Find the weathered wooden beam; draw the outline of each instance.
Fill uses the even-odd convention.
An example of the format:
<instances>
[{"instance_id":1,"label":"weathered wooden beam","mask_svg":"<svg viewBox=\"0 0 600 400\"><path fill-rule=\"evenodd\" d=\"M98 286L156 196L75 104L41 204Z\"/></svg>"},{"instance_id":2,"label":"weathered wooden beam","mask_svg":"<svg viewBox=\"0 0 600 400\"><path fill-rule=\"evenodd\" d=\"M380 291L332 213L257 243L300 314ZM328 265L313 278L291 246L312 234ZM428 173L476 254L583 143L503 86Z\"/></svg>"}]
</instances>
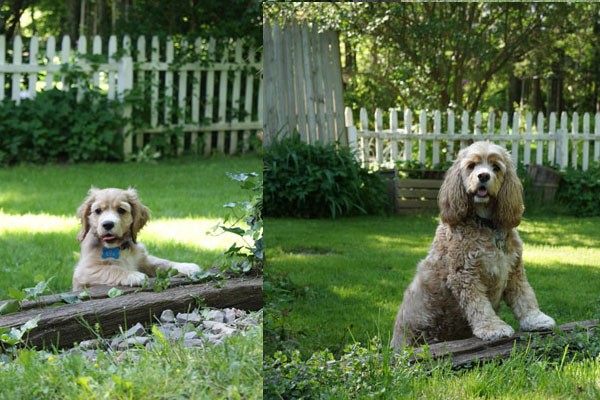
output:
<instances>
[{"instance_id":1,"label":"weathered wooden beam","mask_svg":"<svg viewBox=\"0 0 600 400\"><path fill-rule=\"evenodd\" d=\"M472 338L447 342L442 342L429 345L428 352L434 360L450 357L453 366L458 367L463 366L474 361L485 361L500 358L505 358L509 357L515 346L521 346L526 345L528 340L531 336L532 332L519 332L511 337L488 341L485 341L474 337ZM563 332L571 332L577 327L588 329L597 329L599 325L599 320L590 320L588 321L573 322L559 326L557 329ZM536 332L539 336L544 337L554 334L554 330L545 330ZM418 354L424 351L419 349L414 352Z\"/></svg>"},{"instance_id":2,"label":"weathered wooden beam","mask_svg":"<svg viewBox=\"0 0 600 400\"><path fill-rule=\"evenodd\" d=\"M244 277L202 284L180 281L181 285L170 287L164 291L156 292L149 289L135 293L136 288L118 287L124 294L110 299L107 294L110 287L100 286L88 289L91 299L76 304L65 304L54 307L32 307L31 303L25 305L30 308L16 313L0 316L0 328L20 327L28 321L39 316L37 327L31 330L28 335L27 344L32 346L65 348L83 340L94 338L99 334L106 337L113 335L132 326L138 322L145 323L156 322L156 318L167 308L176 312L185 312L194 307L199 298L205 306L223 308L232 307L247 310L258 310L263 307L262 277ZM44 305L55 303L61 298L57 296L46 296L38 302Z\"/></svg>"}]
</instances>

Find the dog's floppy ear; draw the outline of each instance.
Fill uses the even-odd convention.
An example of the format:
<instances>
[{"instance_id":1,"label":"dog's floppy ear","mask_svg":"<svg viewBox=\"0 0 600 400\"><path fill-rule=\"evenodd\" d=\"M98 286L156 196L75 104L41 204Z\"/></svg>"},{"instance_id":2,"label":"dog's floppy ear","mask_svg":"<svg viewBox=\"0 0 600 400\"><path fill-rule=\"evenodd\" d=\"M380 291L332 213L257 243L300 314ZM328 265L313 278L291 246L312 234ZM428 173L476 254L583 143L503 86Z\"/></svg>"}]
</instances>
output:
<instances>
[{"instance_id":1,"label":"dog's floppy ear","mask_svg":"<svg viewBox=\"0 0 600 400\"><path fill-rule=\"evenodd\" d=\"M132 208L132 212L131 210L133 220L131 228L132 239L135 244L137 236L139 232L145 225L149 219L150 215L150 210L140 202L136 190L130 187L126 192L128 201Z\"/></svg>"},{"instance_id":2,"label":"dog's floppy ear","mask_svg":"<svg viewBox=\"0 0 600 400\"><path fill-rule=\"evenodd\" d=\"M461 168L462 152L458 158L447 172L438 196L438 203L440 210L440 217L441 221L453 226L465 219L469 212L470 202L462 180Z\"/></svg>"},{"instance_id":3,"label":"dog's floppy ear","mask_svg":"<svg viewBox=\"0 0 600 400\"><path fill-rule=\"evenodd\" d=\"M510 229L519 226L524 209L523 194L523 187L517 175L509 153L504 150L504 161L507 165L504 181L500 189L498 194L497 219L499 224L506 229Z\"/></svg>"},{"instance_id":4,"label":"dog's floppy ear","mask_svg":"<svg viewBox=\"0 0 600 400\"><path fill-rule=\"evenodd\" d=\"M95 199L95 195L98 189L92 186L89 191L87 197L77 210L77 216L81 222L81 228L77 236L77 241L83 241L89 230L90 229L89 218L88 218L91 213L91 207Z\"/></svg>"}]
</instances>

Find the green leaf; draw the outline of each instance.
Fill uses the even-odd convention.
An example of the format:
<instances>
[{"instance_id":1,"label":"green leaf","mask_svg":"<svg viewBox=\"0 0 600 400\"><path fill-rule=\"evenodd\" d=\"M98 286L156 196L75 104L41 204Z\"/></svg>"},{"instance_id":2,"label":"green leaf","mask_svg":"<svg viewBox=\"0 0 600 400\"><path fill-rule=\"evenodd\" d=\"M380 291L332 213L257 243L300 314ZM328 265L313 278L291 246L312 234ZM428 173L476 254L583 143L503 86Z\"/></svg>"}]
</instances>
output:
<instances>
[{"instance_id":1,"label":"green leaf","mask_svg":"<svg viewBox=\"0 0 600 400\"><path fill-rule=\"evenodd\" d=\"M19 301L15 300L10 300L0 306L0 315L8 314L14 312L19 311L20 308Z\"/></svg>"},{"instance_id":2,"label":"green leaf","mask_svg":"<svg viewBox=\"0 0 600 400\"><path fill-rule=\"evenodd\" d=\"M71 294L61 293L59 296L62 301L67 304L71 304L80 303L82 302L81 298L77 295L75 294Z\"/></svg>"},{"instance_id":3,"label":"green leaf","mask_svg":"<svg viewBox=\"0 0 600 400\"><path fill-rule=\"evenodd\" d=\"M8 293L9 297L18 301L22 301L25 297L25 293L23 290L19 290L11 287L8 288Z\"/></svg>"},{"instance_id":4,"label":"green leaf","mask_svg":"<svg viewBox=\"0 0 600 400\"><path fill-rule=\"evenodd\" d=\"M114 287L113 287L107 292L108 297L113 298L120 296L123 294L123 291Z\"/></svg>"},{"instance_id":5,"label":"green leaf","mask_svg":"<svg viewBox=\"0 0 600 400\"><path fill-rule=\"evenodd\" d=\"M229 227L222 227L220 228L224 230L223 231L232 233L242 236L245 234L245 230L241 228L237 227L227 228Z\"/></svg>"}]
</instances>

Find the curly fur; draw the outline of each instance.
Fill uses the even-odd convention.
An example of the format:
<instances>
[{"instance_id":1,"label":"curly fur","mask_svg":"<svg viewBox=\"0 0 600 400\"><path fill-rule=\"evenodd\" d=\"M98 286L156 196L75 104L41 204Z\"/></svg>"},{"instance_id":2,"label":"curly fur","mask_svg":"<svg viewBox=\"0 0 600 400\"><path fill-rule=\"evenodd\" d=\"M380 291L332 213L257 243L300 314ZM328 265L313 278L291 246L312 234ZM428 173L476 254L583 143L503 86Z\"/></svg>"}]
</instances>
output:
<instances>
[{"instance_id":1,"label":"curly fur","mask_svg":"<svg viewBox=\"0 0 600 400\"><path fill-rule=\"evenodd\" d=\"M178 263L152 256L148 254L144 245L137 242L137 235L149 220L150 210L140 202L137 193L134 189L123 190L114 188L104 189L91 188L87 197L76 212L81 221L81 228L76 238L81 242L81 254L72 279L73 290L80 290L86 287L97 285L141 285L148 276L156 276L156 268L168 269L173 268L184 274L190 275L200 271L198 265L191 263ZM118 257L103 257L103 249L118 249Z\"/></svg>"},{"instance_id":2,"label":"curly fur","mask_svg":"<svg viewBox=\"0 0 600 400\"><path fill-rule=\"evenodd\" d=\"M545 329L555 325L554 320L540 311L534 292L527 280L522 260L522 242L515 228L519 225L524 210L522 188L509 154L504 148L486 141L474 143L461 152L447 173L439 193L440 221L428 255L417 267L416 276L406 290L395 321L391 347L458 339L475 336L486 341L515 334L513 328L500 319L497 314L501 299L509 305L523 330Z\"/></svg>"}]
</instances>

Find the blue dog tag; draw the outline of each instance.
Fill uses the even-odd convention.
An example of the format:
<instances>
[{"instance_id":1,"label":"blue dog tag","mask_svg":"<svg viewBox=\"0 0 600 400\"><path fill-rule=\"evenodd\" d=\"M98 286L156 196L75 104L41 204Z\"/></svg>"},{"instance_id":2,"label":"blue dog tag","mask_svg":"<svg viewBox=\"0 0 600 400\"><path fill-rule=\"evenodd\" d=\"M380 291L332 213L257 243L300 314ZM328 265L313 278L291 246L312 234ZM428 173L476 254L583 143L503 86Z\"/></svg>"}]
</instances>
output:
<instances>
[{"instance_id":1,"label":"blue dog tag","mask_svg":"<svg viewBox=\"0 0 600 400\"><path fill-rule=\"evenodd\" d=\"M119 255L120 251L119 247L111 248L104 248L103 246L102 251L102 259L106 259L110 258L119 259Z\"/></svg>"}]
</instances>

